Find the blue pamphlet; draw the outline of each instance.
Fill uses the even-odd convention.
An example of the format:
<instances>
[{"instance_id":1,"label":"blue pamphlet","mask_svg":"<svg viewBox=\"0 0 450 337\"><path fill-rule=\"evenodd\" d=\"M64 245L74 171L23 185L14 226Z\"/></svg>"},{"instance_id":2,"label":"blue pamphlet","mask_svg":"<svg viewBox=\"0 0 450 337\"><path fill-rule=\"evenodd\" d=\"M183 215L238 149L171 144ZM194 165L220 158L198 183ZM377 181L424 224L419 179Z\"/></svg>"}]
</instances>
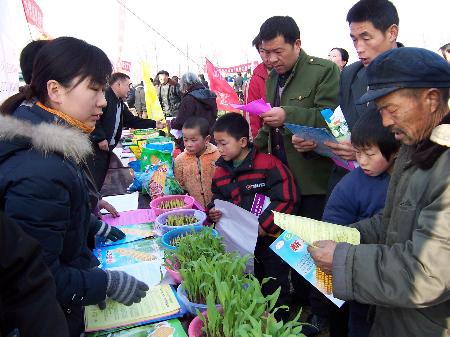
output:
<instances>
[{"instance_id":1,"label":"blue pamphlet","mask_svg":"<svg viewBox=\"0 0 450 337\"><path fill-rule=\"evenodd\" d=\"M329 147L324 144L324 142L331 142L338 143L335 137L325 128L317 128L293 124L285 123L284 126L294 134L306 140L313 141L318 145L316 147L313 151L322 156L331 158L337 165L349 170L355 169L355 163L346 161L335 155Z\"/></svg>"},{"instance_id":2,"label":"blue pamphlet","mask_svg":"<svg viewBox=\"0 0 450 337\"><path fill-rule=\"evenodd\" d=\"M338 307L341 307L345 302L334 297L332 291L332 276L324 273L318 268L316 266L313 260L307 250L308 245L297 236L286 231L274 242L273 242L270 248L294 269Z\"/></svg>"}]
</instances>

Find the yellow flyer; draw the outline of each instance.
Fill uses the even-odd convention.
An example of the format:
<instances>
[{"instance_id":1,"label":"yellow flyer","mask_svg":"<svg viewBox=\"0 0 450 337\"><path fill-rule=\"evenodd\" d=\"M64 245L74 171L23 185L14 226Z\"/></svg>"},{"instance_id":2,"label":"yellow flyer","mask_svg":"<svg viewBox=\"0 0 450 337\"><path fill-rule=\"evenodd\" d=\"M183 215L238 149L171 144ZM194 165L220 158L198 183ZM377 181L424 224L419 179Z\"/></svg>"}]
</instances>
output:
<instances>
[{"instance_id":1,"label":"yellow flyer","mask_svg":"<svg viewBox=\"0 0 450 337\"><path fill-rule=\"evenodd\" d=\"M139 323L152 321L163 317L167 317L178 313L181 309L179 304L172 289L169 285L158 285L149 289L146 296L142 299L140 303L136 303L130 306L127 306L110 299L106 299L106 309L101 311L97 305L86 306L85 310L85 331L88 332L110 329Z\"/></svg>"},{"instance_id":2,"label":"yellow flyer","mask_svg":"<svg viewBox=\"0 0 450 337\"><path fill-rule=\"evenodd\" d=\"M304 217L285 214L274 211L274 221L276 225L285 230L300 237L305 242L311 245L316 241L323 240L332 240L338 242L347 242L357 246L360 242L360 234L357 229L316 220Z\"/></svg>"}]
</instances>

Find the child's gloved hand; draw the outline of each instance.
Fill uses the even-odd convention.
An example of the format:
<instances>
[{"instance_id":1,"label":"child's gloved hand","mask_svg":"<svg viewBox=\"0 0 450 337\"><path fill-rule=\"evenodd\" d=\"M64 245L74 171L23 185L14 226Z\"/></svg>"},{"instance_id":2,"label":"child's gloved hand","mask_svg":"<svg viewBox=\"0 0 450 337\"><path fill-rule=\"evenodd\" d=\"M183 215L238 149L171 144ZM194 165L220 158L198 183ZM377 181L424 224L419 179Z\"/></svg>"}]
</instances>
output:
<instances>
[{"instance_id":1,"label":"child's gloved hand","mask_svg":"<svg viewBox=\"0 0 450 337\"><path fill-rule=\"evenodd\" d=\"M126 236L124 232L123 232L119 229L104 222L100 220L98 220L95 225L95 229L96 235L109 240L114 241L114 242L124 238Z\"/></svg>"},{"instance_id":2,"label":"child's gloved hand","mask_svg":"<svg viewBox=\"0 0 450 337\"><path fill-rule=\"evenodd\" d=\"M208 215L211 220L213 223L217 223L221 217L222 216L222 212L213 208L211 210L210 208Z\"/></svg>"},{"instance_id":3,"label":"child's gloved hand","mask_svg":"<svg viewBox=\"0 0 450 337\"><path fill-rule=\"evenodd\" d=\"M129 306L135 303L140 302L142 298L146 296L146 291L150 288L143 282L138 280L134 277L122 271L105 270L107 277L107 290L106 292L107 296L116 301Z\"/></svg>"}]
</instances>

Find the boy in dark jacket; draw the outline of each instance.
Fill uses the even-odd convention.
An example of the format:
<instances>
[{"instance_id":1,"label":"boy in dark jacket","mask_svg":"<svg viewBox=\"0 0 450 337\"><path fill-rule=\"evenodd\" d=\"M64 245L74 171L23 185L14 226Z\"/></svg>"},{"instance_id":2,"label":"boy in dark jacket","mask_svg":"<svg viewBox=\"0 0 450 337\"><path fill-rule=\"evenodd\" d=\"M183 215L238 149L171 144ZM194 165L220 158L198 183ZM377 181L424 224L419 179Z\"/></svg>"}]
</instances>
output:
<instances>
[{"instance_id":1,"label":"boy in dark jacket","mask_svg":"<svg viewBox=\"0 0 450 337\"><path fill-rule=\"evenodd\" d=\"M400 146L399 142L395 140L394 134L382 125L381 116L377 113L369 113L357 121L352 132L351 141L356 150L356 158L360 166L345 176L335 187L324 210L323 220L329 222L341 225L348 225L373 216L381 211L384 207L390 177L389 173L392 167ZM367 315L369 306L355 302L349 302L349 330L348 337L367 337L371 326L367 321Z\"/></svg>"},{"instance_id":2,"label":"boy in dark jacket","mask_svg":"<svg viewBox=\"0 0 450 337\"><path fill-rule=\"evenodd\" d=\"M297 190L292 174L282 162L272 155L260 153L249 141L249 125L242 115L235 113L228 113L218 119L214 127L214 135L221 157L216 163L216 170L212 182L213 202L217 199L225 200L250 211L256 194L261 194L271 199L270 203L259 217L259 234L255 249L255 276L261 280L267 277L273 277L270 281L264 285L263 290L264 295L273 293L280 286L281 292L277 305L288 305L290 297L289 270L289 266L280 259L268 246L279 236L281 229L274 224L272 210L294 215L297 208ZM209 205L209 218L216 223L221 217L221 212ZM287 313L279 310L279 319L287 320Z\"/></svg>"}]
</instances>

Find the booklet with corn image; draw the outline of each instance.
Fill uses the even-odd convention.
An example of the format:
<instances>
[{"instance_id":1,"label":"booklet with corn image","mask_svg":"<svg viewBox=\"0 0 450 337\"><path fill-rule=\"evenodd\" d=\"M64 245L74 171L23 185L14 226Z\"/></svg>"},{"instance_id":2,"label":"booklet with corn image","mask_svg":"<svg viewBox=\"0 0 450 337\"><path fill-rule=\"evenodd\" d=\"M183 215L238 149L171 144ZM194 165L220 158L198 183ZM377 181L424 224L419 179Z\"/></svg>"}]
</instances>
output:
<instances>
[{"instance_id":1,"label":"booklet with corn image","mask_svg":"<svg viewBox=\"0 0 450 337\"><path fill-rule=\"evenodd\" d=\"M125 233L126 236L122 239L115 241L108 240L102 239L98 240L97 246L102 247L118 245L131 242L136 241L147 238L153 237L155 236L154 223L152 222L148 222L146 223L125 225L118 227L121 231Z\"/></svg>"},{"instance_id":2,"label":"booklet with corn image","mask_svg":"<svg viewBox=\"0 0 450 337\"><path fill-rule=\"evenodd\" d=\"M356 245L360 243L360 233L356 229L324 222L312 219L275 212L274 213L274 223L286 231L269 247L295 270L320 291L331 301L340 308L345 302L333 296L332 285L332 275L326 274L317 267L307 250L308 246L319 240L333 240L337 242L347 242Z\"/></svg>"}]
</instances>

